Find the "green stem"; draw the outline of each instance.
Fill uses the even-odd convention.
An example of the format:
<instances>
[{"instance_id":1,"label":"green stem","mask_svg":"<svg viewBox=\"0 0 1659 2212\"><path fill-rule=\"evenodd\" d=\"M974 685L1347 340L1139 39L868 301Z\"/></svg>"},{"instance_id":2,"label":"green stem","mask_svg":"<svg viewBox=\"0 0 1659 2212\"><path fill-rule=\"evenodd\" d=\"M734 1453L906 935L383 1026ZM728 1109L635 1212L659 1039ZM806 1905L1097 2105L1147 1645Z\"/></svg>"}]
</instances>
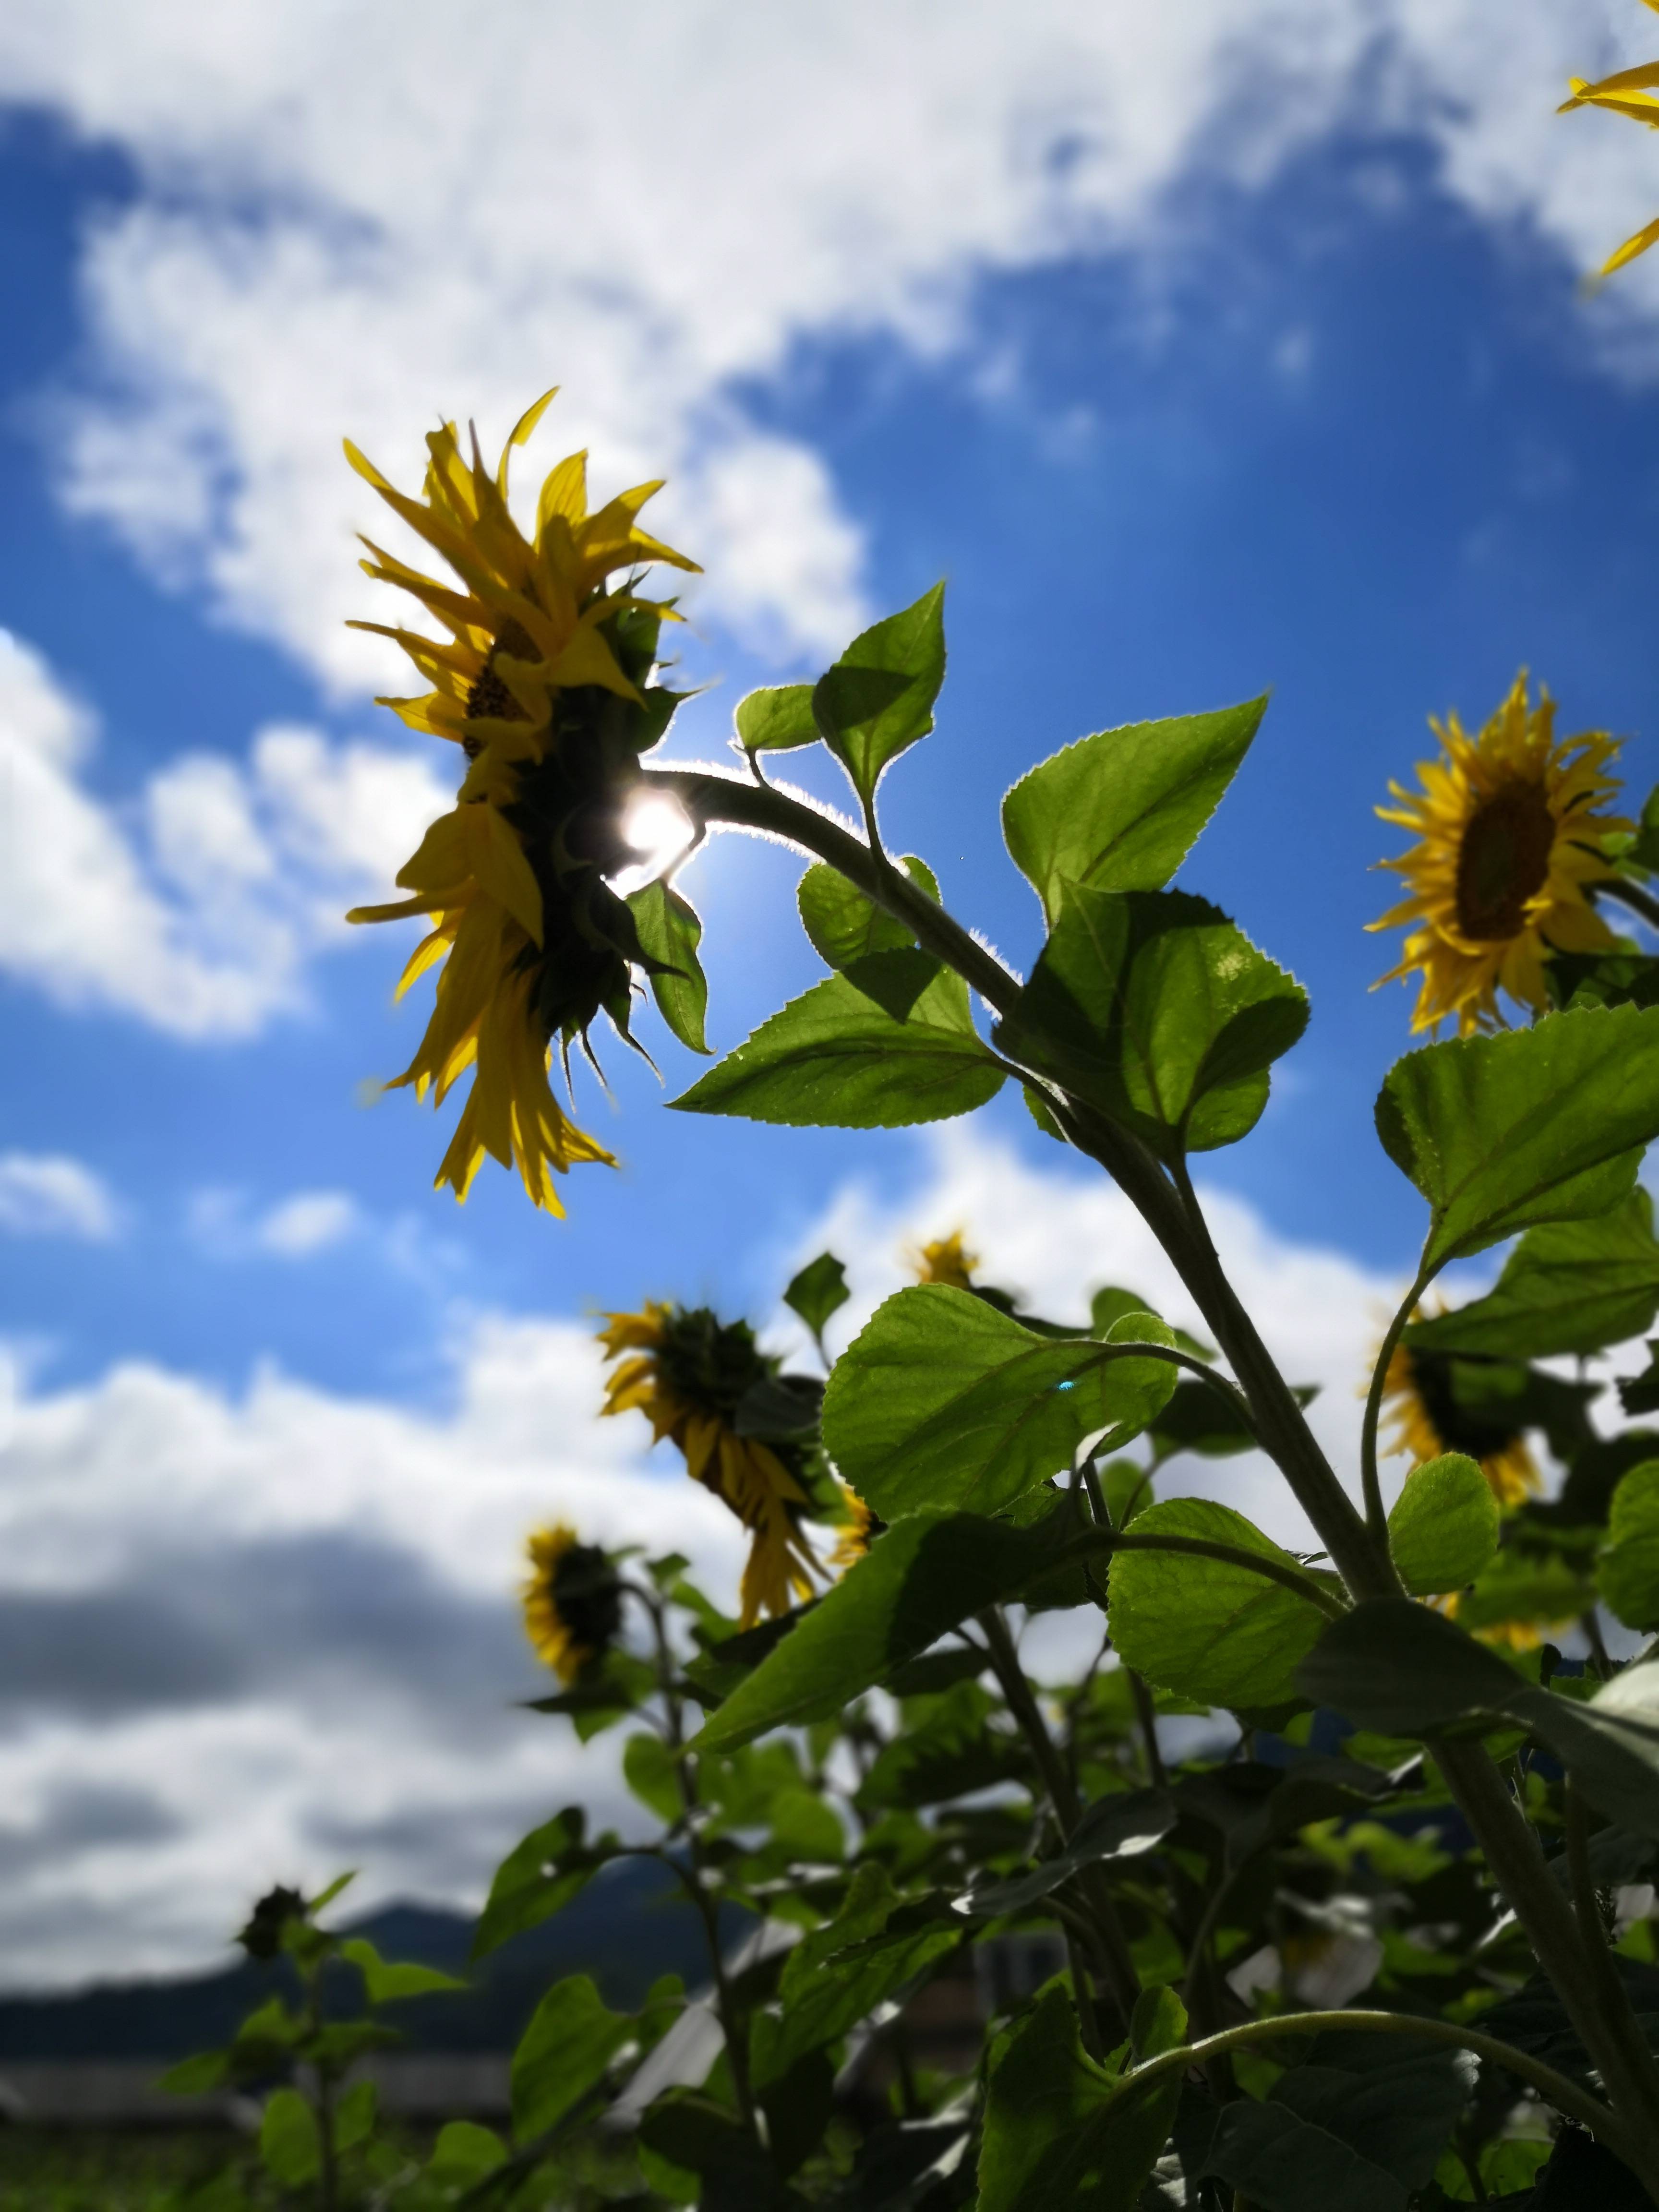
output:
<instances>
[{"instance_id":1,"label":"green stem","mask_svg":"<svg viewBox=\"0 0 1659 2212\"><path fill-rule=\"evenodd\" d=\"M1244 2023L1152 2058L1123 2078L1124 2090L1143 2087L1159 2075L1186 2070L1224 2052L1273 2042L1287 2034L1358 2032L1395 2033L1455 2046L1503 2068L1532 2086L1563 2114L1582 2124L1629 2165L1634 2148L1618 2114L1563 2075L1524 2051L1477 2030L1431 2018L1369 2009L1343 2009L1291 2014Z\"/></svg>"},{"instance_id":2,"label":"green stem","mask_svg":"<svg viewBox=\"0 0 1659 2212\"><path fill-rule=\"evenodd\" d=\"M1011 1712L1025 1739L1047 1790L1064 1843L1069 1843L1082 1815L1079 1794L1055 1747L1020 1662L1006 1622L996 1607L989 1607L977 1616L989 1650L992 1664ZM1078 1880L1098 1938L1100 1960L1107 1986L1127 2027L1141 1989L1127 1940L1106 1884L1097 1868L1080 1869Z\"/></svg>"},{"instance_id":3,"label":"green stem","mask_svg":"<svg viewBox=\"0 0 1659 2212\"><path fill-rule=\"evenodd\" d=\"M1608 896L1626 905L1655 927L1659 929L1659 901L1624 878L1598 883L1594 886L1596 896Z\"/></svg>"},{"instance_id":4,"label":"green stem","mask_svg":"<svg viewBox=\"0 0 1659 2212\"><path fill-rule=\"evenodd\" d=\"M1340 1598L1303 1571L1221 1540L1170 1534L1120 1532L1109 1528L1085 1530L1057 1549L1055 1565L1097 1552L1158 1551L1206 1558L1259 1575L1318 1607L1332 1620L1342 1619L1348 1609Z\"/></svg>"},{"instance_id":5,"label":"green stem","mask_svg":"<svg viewBox=\"0 0 1659 2212\"><path fill-rule=\"evenodd\" d=\"M1362 1480L1368 1525L1375 1537L1386 1547L1387 1518L1382 1502L1377 1462L1377 1437L1381 1405L1395 1352L1431 1277L1427 1271L1420 1271L1391 1322L1374 1364L1362 1423L1361 1448Z\"/></svg>"}]
</instances>

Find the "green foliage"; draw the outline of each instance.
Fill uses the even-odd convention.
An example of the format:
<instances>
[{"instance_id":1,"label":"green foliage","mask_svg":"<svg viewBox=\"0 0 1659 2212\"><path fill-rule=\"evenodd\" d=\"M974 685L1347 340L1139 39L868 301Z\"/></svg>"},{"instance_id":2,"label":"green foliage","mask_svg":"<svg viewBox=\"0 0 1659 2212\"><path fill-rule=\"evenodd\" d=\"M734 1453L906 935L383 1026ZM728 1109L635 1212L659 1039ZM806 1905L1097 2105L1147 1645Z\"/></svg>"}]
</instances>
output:
<instances>
[{"instance_id":1,"label":"green foliage","mask_svg":"<svg viewBox=\"0 0 1659 2212\"><path fill-rule=\"evenodd\" d=\"M1628 1626L1649 1633L1659 1628L1659 1459L1643 1462L1624 1476L1613 1493L1606 1546L1600 1558L1598 1575L1601 1596L1612 1612Z\"/></svg>"},{"instance_id":2,"label":"green foliage","mask_svg":"<svg viewBox=\"0 0 1659 2212\"><path fill-rule=\"evenodd\" d=\"M498 1869L474 1936L473 1957L481 1959L507 1939L550 1917L577 1895L605 1858L605 1845L591 1848L585 1844L586 1816L581 1808L571 1807L532 1832L506 1858Z\"/></svg>"},{"instance_id":3,"label":"green foliage","mask_svg":"<svg viewBox=\"0 0 1659 2212\"><path fill-rule=\"evenodd\" d=\"M416 1964L386 1962L373 1943L362 1937L342 1942L338 1954L358 1967L363 1977L368 2003L373 2007L420 1995L463 1988L465 1984L440 1971Z\"/></svg>"},{"instance_id":4,"label":"green foliage","mask_svg":"<svg viewBox=\"0 0 1659 2212\"><path fill-rule=\"evenodd\" d=\"M823 1417L825 1443L847 1481L884 1519L953 1504L984 1514L1011 1505L1038 1483L1070 1468L1077 1447L1087 1437L1105 1434L1103 1449L1115 1449L1141 1431L1171 1395L1176 1372L1167 1362L1086 1339L1046 1340L976 1296L929 1284L902 1291L884 1303L838 1363L825 1396Z\"/></svg>"},{"instance_id":5,"label":"green foliage","mask_svg":"<svg viewBox=\"0 0 1659 2212\"><path fill-rule=\"evenodd\" d=\"M1591 1219L1554 1224L1533 1230L1520 1240L1491 1293L1461 1309L1412 1324L1406 1334L1409 1346L1527 1359L1571 1353L1589 1354L1626 1341L1649 1328L1659 1309L1659 1242L1653 1234L1651 1199L1639 1187L1608 1213Z\"/></svg>"},{"instance_id":6,"label":"green foliage","mask_svg":"<svg viewBox=\"0 0 1659 2212\"><path fill-rule=\"evenodd\" d=\"M1109 1623L1114 1644L1125 1662L1166 1689L1210 1705L1267 1708L1295 1697L1297 1662L1313 1647L1327 1619L1315 1604L1242 1565L1151 1548L1115 1553L1110 1568ZM1140 1512L1133 1524L1136 1540L1161 1535L1223 1544L1293 1571L1297 1564L1243 1516L1218 1503L1187 1498L1157 1503Z\"/></svg>"},{"instance_id":7,"label":"green foliage","mask_svg":"<svg viewBox=\"0 0 1659 2212\"><path fill-rule=\"evenodd\" d=\"M831 1253L823 1252L795 1274L783 1293L784 1302L804 1321L815 1337L821 1337L823 1328L848 1298L843 1264Z\"/></svg>"},{"instance_id":8,"label":"green foliage","mask_svg":"<svg viewBox=\"0 0 1659 2212\"><path fill-rule=\"evenodd\" d=\"M1622 1009L1553 1015L1528 1030L1432 1044L1395 1063L1379 1093L1375 1118L1383 1147L1431 1205L1431 1222L1423 1255L1425 1272L1484 1249L1522 1228L1602 1215L1628 1199L1644 1146L1659 1132L1659 1010Z\"/></svg>"},{"instance_id":9,"label":"green foliage","mask_svg":"<svg viewBox=\"0 0 1659 2212\"><path fill-rule=\"evenodd\" d=\"M897 950L872 954L787 1005L672 1104L682 1110L728 1115L793 1126L896 1127L955 1116L984 1104L1001 1087L1006 1073L977 1036L962 980L920 951Z\"/></svg>"},{"instance_id":10,"label":"green foliage","mask_svg":"<svg viewBox=\"0 0 1659 2212\"><path fill-rule=\"evenodd\" d=\"M642 951L648 957L651 987L659 1011L673 1035L691 1051L705 1054L708 1051L705 1033L708 985L697 956L702 926L693 908L662 878L632 893L628 901Z\"/></svg>"},{"instance_id":11,"label":"green foliage","mask_svg":"<svg viewBox=\"0 0 1659 2212\"><path fill-rule=\"evenodd\" d=\"M1127 726L1083 738L1030 771L1012 787L1003 801L1003 826L1009 853L1038 893L1050 923L1056 921L1068 886L1125 892L1162 890L1180 866L1239 767L1265 712L1266 697L1218 712Z\"/></svg>"},{"instance_id":12,"label":"green foliage","mask_svg":"<svg viewBox=\"0 0 1659 2212\"><path fill-rule=\"evenodd\" d=\"M945 586L941 582L908 608L875 624L855 639L814 689L811 704L819 733L845 768L861 798L869 801L889 762L933 729L933 708L944 678L945 658L943 613Z\"/></svg>"},{"instance_id":13,"label":"green foliage","mask_svg":"<svg viewBox=\"0 0 1659 2212\"><path fill-rule=\"evenodd\" d=\"M523 2142L549 2131L604 2079L613 2056L629 2037L633 2023L627 2016L613 2014L605 2006L591 1978L578 1974L557 1983L541 2001L514 2056L510 2081L514 2134Z\"/></svg>"},{"instance_id":14,"label":"green foliage","mask_svg":"<svg viewBox=\"0 0 1659 2212\"><path fill-rule=\"evenodd\" d=\"M265 2168L278 2186L287 2191L300 2188L317 2179L321 2166L321 2146L316 2118L312 2105L297 2089L286 2087L276 2090L266 2101L260 2126L259 2149Z\"/></svg>"},{"instance_id":15,"label":"green foliage","mask_svg":"<svg viewBox=\"0 0 1659 2212\"><path fill-rule=\"evenodd\" d=\"M798 906L808 938L827 966L844 971L871 955L915 947L914 932L866 897L836 872L820 862L808 870L798 887ZM939 884L926 864L912 854L898 864L936 904L939 901Z\"/></svg>"},{"instance_id":16,"label":"green foliage","mask_svg":"<svg viewBox=\"0 0 1659 2212\"><path fill-rule=\"evenodd\" d=\"M1478 1463L1464 1454L1449 1452L1413 1470L1389 1518L1389 1550L1406 1590L1419 1596L1463 1589L1474 1582L1498 1549L1499 1514L1496 1498Z\"/></svg>"},{"instance_id":17,"label":"green foliage","mask_svg":"<svg viewBox=\"0 0 1659 2212\"><path fill-rule=\"evenodd\" d=\"M1307 1023L1308 1006L1304 991L1207 902L1178 892L1122 893L1065 886L1048 943L1016 1009L998 1025L997 1043L1024 1065L1055 1079L1136 1133L1166 1158L1236 1142L1253 1127L1267 1102L1270 1064L1296 1043Z\"/></svg>"},{"instance_id":18,"label":"green foliage","mask_svg":"<svg viewBox=\"0 0 1659 2212\"><path fill-rule=\"evenodd\" d=\"M818 742L821 735L812 709L813 685L803 684L761 689L743 698L734 713L738 744L746 752L793 749Z\"/></svg>"}]
</instances>

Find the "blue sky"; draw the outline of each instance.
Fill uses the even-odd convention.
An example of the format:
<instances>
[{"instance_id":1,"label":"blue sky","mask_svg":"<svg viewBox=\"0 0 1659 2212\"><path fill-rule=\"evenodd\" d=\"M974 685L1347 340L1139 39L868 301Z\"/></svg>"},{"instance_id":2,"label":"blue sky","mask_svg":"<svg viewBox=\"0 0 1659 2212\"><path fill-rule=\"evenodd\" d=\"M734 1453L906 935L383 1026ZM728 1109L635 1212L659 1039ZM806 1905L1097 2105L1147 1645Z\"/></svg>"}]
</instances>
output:
<instances>
[{"instance_id":1,"label":"blue sky","mask_svg":"<svg viewBox=\"0 0 1659 2212\"><path fill-rule=\"evenodd\" d=\"M1625 732L1635 794L1659 778L1651 583L1659 460L1653 295L1641 270L1617 298L1584 295L1583 267L1651 211L1632 149L1605 118L1549 119L1562 71L1626 56L1620 10L1563 27L1475 4L1388 32L1289 5L1241 60L1206 10L1169 39L1055 3L1036 26L1028 106L1009 92L1001 30L943 61L885 184L852 142L808 176L757 125L761 187L708 142L659 137L637 195L677 243L599 226L617 295L537 228L599 216L558 168L476 173L439 134L460 215L455 251L362 181L334 86L282 35L192 52L193 92L167 92L187 28L169 7L93 49L27 9L0 67L0 283L15 308L0 372L0 621L34 673L15 726L131 878L120 895L156 939L141 963L77 928L110 886L46 860L33 919L1 896L0 1332L17 1358L26 1443L6 1494L25 1525L58 1432L91 1435L135 1363L152 1379L169 1468L205 1421L251 1450L261 1375L329 1407L461 1436L484 1331L526 1327L567 1425L592 1400L572 1322L646 1295L708 1296L764 1316L817 1224L896 1225L988 1176L1066 1195L1064 1169L1013 1100L989 1109L974 1164L911 1135L784 1132L662 1111L695 1066L647 1016L667 1090L617 1047L604 1053L620 1111L582 1089L584 1116L625 1162L568 1179L569 1220L551 1224L491 1166L464 1210L429 1188L449 1126L404 1096L362 1100L413 1050L425 1000L393 1012L394 937L331 927L447 763L368 702L385 671L355 659L338 623L366 607L346 529L378 526L335 441L349 431L406 482L437 404L499 432L520 402L562 376L527 474L584 436L605 483L659 460L674 478L660 527L707 560L685 664L708 688L676 725L674 755L718 754L744 689L820 667L854 625L947 577L951 666L937 731L884 788L890 842L934 861L951 905L1023 966L1037 949L1036 903L1000 849L995 803L1026 765L1091 728L1273 692L1257 748L1184 874L1308 983L1315 1018L1256 1135L1206 1170L1272 1265L1342 1267L1353 1298L1413 1257L1419 1211L1370 1135L1370 1099L1407 1036L1407 995L1366 988L1391 956L1363 927L1388 898L1372 805L1427 751L1430 711L1484 717L1527 663L1580 726ZM820 972L791 910L795 866L781 853L724 838L690 867L722 1048ZM689 46L687 101L759 114L742 72L822 67L826 103L855 98L874 22L858 9L815 60L769 29L742 61ZM52 1765L27 1769L44 1834L117 1723L79 1707ZM99 1939L138 1964L205 1943L205 1923L148 1902ZM181 1781L161 1840L135 1814L126 1867L136 1899L208 1819ZM83 1957L72 1882L28 1973L74 1972ZM22 1579L92 1592L67 1522ZM481 64L460 65L452 99L488 121L506 94ZM397 72L360 126L374 154L415 94ZM429 1887L475 1882L479 1853L398 1865ZM311 1850L316 1816L257 1827L257 1854ZM556 9L538 33L537 70L588 34ZM342 848L305 852L308 799L334 811ZM1123 1272L1106 1249L1054 1261L1055 1282ZM122 1573L142 1580L163 1538L136 1523ZM374 1516L324 1516L361 1567ZM37 826L19 802L2 832L18 870ZM432 1522L398 1556L435 1575ZM79 711L81 749L41 732ZM830 764L802 763L801 779L834 797ZM430 301L430 358L409 349Z\"/></svg>"}]
</instances>

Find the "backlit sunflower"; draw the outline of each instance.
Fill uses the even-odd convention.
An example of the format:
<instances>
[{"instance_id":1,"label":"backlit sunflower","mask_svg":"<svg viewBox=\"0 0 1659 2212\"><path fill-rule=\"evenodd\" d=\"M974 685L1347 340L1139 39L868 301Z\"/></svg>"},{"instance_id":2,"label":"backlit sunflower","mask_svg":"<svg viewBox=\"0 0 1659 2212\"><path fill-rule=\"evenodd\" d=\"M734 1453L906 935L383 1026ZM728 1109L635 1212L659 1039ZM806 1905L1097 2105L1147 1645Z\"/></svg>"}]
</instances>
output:
<instances>
[{"instance_id":1,"label":"backlit sunflower","mask_svg":"<svg viewBox=\"0 0 1659 2212\"><path fill-rule=\"evenodd\" d=\"M844 1573L866 1556L877 1538L889 1525L856 1493L844 1485L840 1489L844 1514L828 1564L839 1573Z\"/></svg>"},{"instance_id":2,"label":"backlit sunflower","mask_svg":"<svg viewBox=\"0 0 1659 2212\"><path fill-rule=\"evenodd\" d=\"M1577 77L1570 78L1571 94L1557 112L1563 113L1582 106L1598 106L1653 128L1659 128L1659 63L1648 63L1621 70L1594 82ZM1606 276L1638 257L1659 240L1659 219L1654 220L1625 241L1603 265L1600 274ZM1659 0L1643 0L1653 12L1659 12Z\"/></svg>"},{"instance_id":3,"label":"backlit sunflower","mask_svg":"<svg viewBox=\"0 0 1659 2212\"><path fill-rule=\"evenodd\" d=\"M1475 1411L1461 1404L1455 1390L1455 1361L1449 1355L1413 1348L1401 1342L1393 1353L1385 1382L1383 1402L1394 1426L1388 1449L1409 1454L1413 1468L1449 1452L1461 1452L1478 1462L1501 1508L1517 1506L1540 1487L1540 1475L1522 1435L1483 1409Z\"/></svg>"},{"instance_id":4,"label":"backlit sunflower","mask_svg":"<svg viewBox=\"0 0 1659 2212\"><path fill-rule=\"evenodd\" d=\"M568 1524L558 1523L532 1534L526 1544L532 1571L521 1590L526 1632L538 1656L568 1686L608 1649L620 1630L622 1605L620 1582L611 1561L601 1547L581 1544Z\"/></svg>"},{"instance_id":5,"label":"backlit sunflower","mask_svg":"<svg viewBox=\"0 0 1659 2212\"><path fill-rule=\"evenodd\" d=\"M823 1571L802 1526L813 1510L808 1463L814 1449L816 1388L778 1374L779 1362L762 1353L747 1323L722 1324L711 1310L648 1302L639 1314L611 1314L599 1336L608 1359L620 1362L608 1380L605 1414L641 1410L651 1422L656 1441L669 1437L684 1455L688 1473L724 1502L751 1533L752 1543L741 1584L741 1624L750 1626L763 1611L780 1615L813 1594L813 1581Z\"/></svg>"},{"instance_id":6,"label":"backlit sunflower","mask_svg":"<svg viewBox=\"0 0 1659 2212\"><path fill-rule=\"evenodd\" d=\"M979 1264L979 1255L965 1250L963 1231L957 1229L941 1239L922 1245L915 1262L919 1280L924 1284L935 1284L965 1291L973 1290L972 1273Z\"/></svg>"},{"instance_id":7,"label":"backlit sunflower","mask_svg":"<svg viewBox=\"0 0 1659 2212\"><path fill-rule=\"evenodd\" d=\"M1498 991L1535 1012L1547 1006L1544 965L1553 953L1606 951L1618 941L1586 896L1588 888L1617 875L1601 847L1607 832L1630 830L1630 822L1595 811L1621 787L1606 771L1619 742L1601 732L1555 739L1553 702L1544 693L1529 707L1525 671L1477 738L1466 733L1455 713L1431 724L1444 749L1438 761L1419 764L1420 793L1389 784L1398 805L1376 808L1379 817L1416 832L1419 840L1407 853L1379 864L1403 877L1411 894L1369 927L1411 927L1401 962L1379 982L1416 975L1422 980L1412 1028L1431 1030L1455 1018L1461 1035L1499 1026Z\"/></svg>"},{"instance_id":8,"label":"backlit sunflower","mask_svg":"<svg viewBox=\"0 0 1659 2212\"><path fill-rule=\"evenodd\" d=\"M463 1200L485 1152L518 1170L534 1203L562 1212L553 1179L575 1164L615 1160L567 1118L547 1080L551 1051L582 1041L600 1010L627 1036L633 963L649 969L629 908L607 881L636 856L626 840L623 812L643 753L664 734L678 696L653 681L660 624L672 609L609 584L613 573L663 561L689 570L696 565L637 529L635 517L657 485L641 485L588 514L585 454L570 455L550 472L541 491L533 538L525 537L507 507L507 459L536 426L550 392L517 424L494 472L484 466L475 436L467 459L453 423L432 434L422 498L405 497L348 443L350 463L453 571L460 588L424 576L372 543L367 573L410 592L448 635L441 639L372 623L353 624L394 638L432 689L418 696L384 700L412 727L456 742L467 758L455 808L434 824L396 880L410 897L352 911L363 923L423 915L432 927L405 967L398 994L441 961L434 1014L414 1060L396 1082L440 1104L458 1078L474 1067L473 1090L437 1177Z\"/></svg>"}]
</instances>

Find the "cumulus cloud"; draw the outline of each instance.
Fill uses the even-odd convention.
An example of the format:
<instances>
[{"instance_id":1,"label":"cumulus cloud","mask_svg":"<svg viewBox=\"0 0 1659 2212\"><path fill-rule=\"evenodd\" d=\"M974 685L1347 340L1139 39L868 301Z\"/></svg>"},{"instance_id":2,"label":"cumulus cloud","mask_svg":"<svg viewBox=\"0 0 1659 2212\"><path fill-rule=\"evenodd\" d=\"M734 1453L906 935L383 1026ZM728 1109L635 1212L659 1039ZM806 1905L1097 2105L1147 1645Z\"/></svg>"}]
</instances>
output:
<instances>
[{"instance_id":1,"label":"cumulus cloud","mask_svg":"<svg viewBox=\"0 0 1659 2212\"><path fill-rule=\"evenodd\" d=\"M255 1237L262 1249L276 1256L290 1259L304 1259L346 1240L361 1224L361 1210L349 1194L338 1191L300 1192L270 1208L258 1223Z\"/></svg>"},{"instance_id":2,"label":"cumulus cloud","mask_svg":"<svg viewBox=\"0 0 1659 2212\"><path fill-rule=\"evenodd\" d=\"M120 1226L120 1210L104 1180L85 1164L66 1155L32 1153L15 1150L0 1152L0 1233L23 1236L57 1236L97 1243L114 1238Z\"/></svg>"},{"instance_id":3,"label":"cumulus cloud","mask_svg":"<svg viewBox=\"0 0 1659 2212\"><path fill-rule=\"evenodd\" d=\"M427 760L360 742L332 743L313 729L275 725L257 734L245 761L195 753L177 756L149 779L129 807L117 807L94 790L89 775L98 735L95 719L27 644L0 629L0 969L66 1007L117 1011L183 1039L248 1036L304 1001L305 969L318 951L349 936L340 914L351 899L383 896L428 821L452 802Z\"/></svg>"},{"instance_id":4,"label":"cumulus cloud","mask_svg":"<svg viewBox=\"0 0 1659 2212\"><path fill-rule=\"evenodd\" d=\"M1172 188L1204 172L1250 186L1345 118L1421 131L1437 149L1447 187L1484 219L1529 223L1583 268L1649 211L1646 142L1605 118L1551 114L1566 74L1633 58L1643 32L1624 0L1522 15L1496 0L1269 0L1243 19L1223 0L1160 9L1064 0L962 13L930 0L860 0L810 17L752 0L641 0L620 42L609 19L566 0L509 0L459 25L435 0L299 0L278 11L228 0L207 21L184 0L15 0L0 23L0 94L46 103L134 160L138 195L88 232L82 269L94 379L59 416L64 496L114 526L161 574L204 581L221 607L349 687L386 666L378 647L339 629L365 495L338 458L343 430L405 478L434 416L473 413L493 438L549 380L565 381L559 434L596 447L606 479L672 473L663 521L708 561L708 610L750 645L785 658L839 645L860 615L860 542L818 454L755 421L738 396L805 339L878 332L923 351L962 343L980 276L1151 240L1170 252ZM1652 302L1654 278L1639 268L1598 311L1609 334Z\"/></svg>"},{"instance_id":5,"label":"cumulus cloud","mask_svg":"<svg viewBox=\"0 0 1659 2212\"><path fill-rule=\"evenodd\" d=\"M634 1822L608 1738L589 1747L515 1708L539 1679L517 1625L515 1598L527 1529L561 1516L598 1540L682 1550L730 1603L744 1548L737 1525L665 1449L648 1459L643 1419L599 1421L600 1360L588 1329L569 1322L495 1316L456 1341L449 1407L439 1412L329 1393L271 1371L234 1396L188 1375L130 1362L77 1389L50 1389L14 1368L0 1414L0 1797L9 1809L0 1832L0 1935L11 1978L65 1980L91 1969L166 1967L210 1955L252 1895L276 1879L321 1881L350 1837L365 1850L365 1894L477 1898L497 1856L538 1817L579 1796L607 1820ZM845 1336L908 1274L902 1254L923 1237L963 1225L988 1273L1056 1316L1082 1316L1089 1291L1107 1280L1138 1286L1182 1323L1202 1326L1135 1215L1110 1187L1056 1162L1036 1166L965 1127L936 1139L914 1190L888 1201L856 1185L840 1191L778 1273L829 1243L848 1261L855 1299L836 1324ZM1239 1201L1217 1199L1211 1214L1235 1279L1293 1378L1324 1385L1313 1419L1339 1469L1351 1476L1358 1420L1354 1389L1393 1286L1336 1255L1285 1243ZM1220 1496L1292 1542L1306 1534L1270 1469L1245 1459L1171 1462L1162 1485ZM779 1312L771 1340L787 1346L793 1319Z\"/></svg>"}]
</instances>

